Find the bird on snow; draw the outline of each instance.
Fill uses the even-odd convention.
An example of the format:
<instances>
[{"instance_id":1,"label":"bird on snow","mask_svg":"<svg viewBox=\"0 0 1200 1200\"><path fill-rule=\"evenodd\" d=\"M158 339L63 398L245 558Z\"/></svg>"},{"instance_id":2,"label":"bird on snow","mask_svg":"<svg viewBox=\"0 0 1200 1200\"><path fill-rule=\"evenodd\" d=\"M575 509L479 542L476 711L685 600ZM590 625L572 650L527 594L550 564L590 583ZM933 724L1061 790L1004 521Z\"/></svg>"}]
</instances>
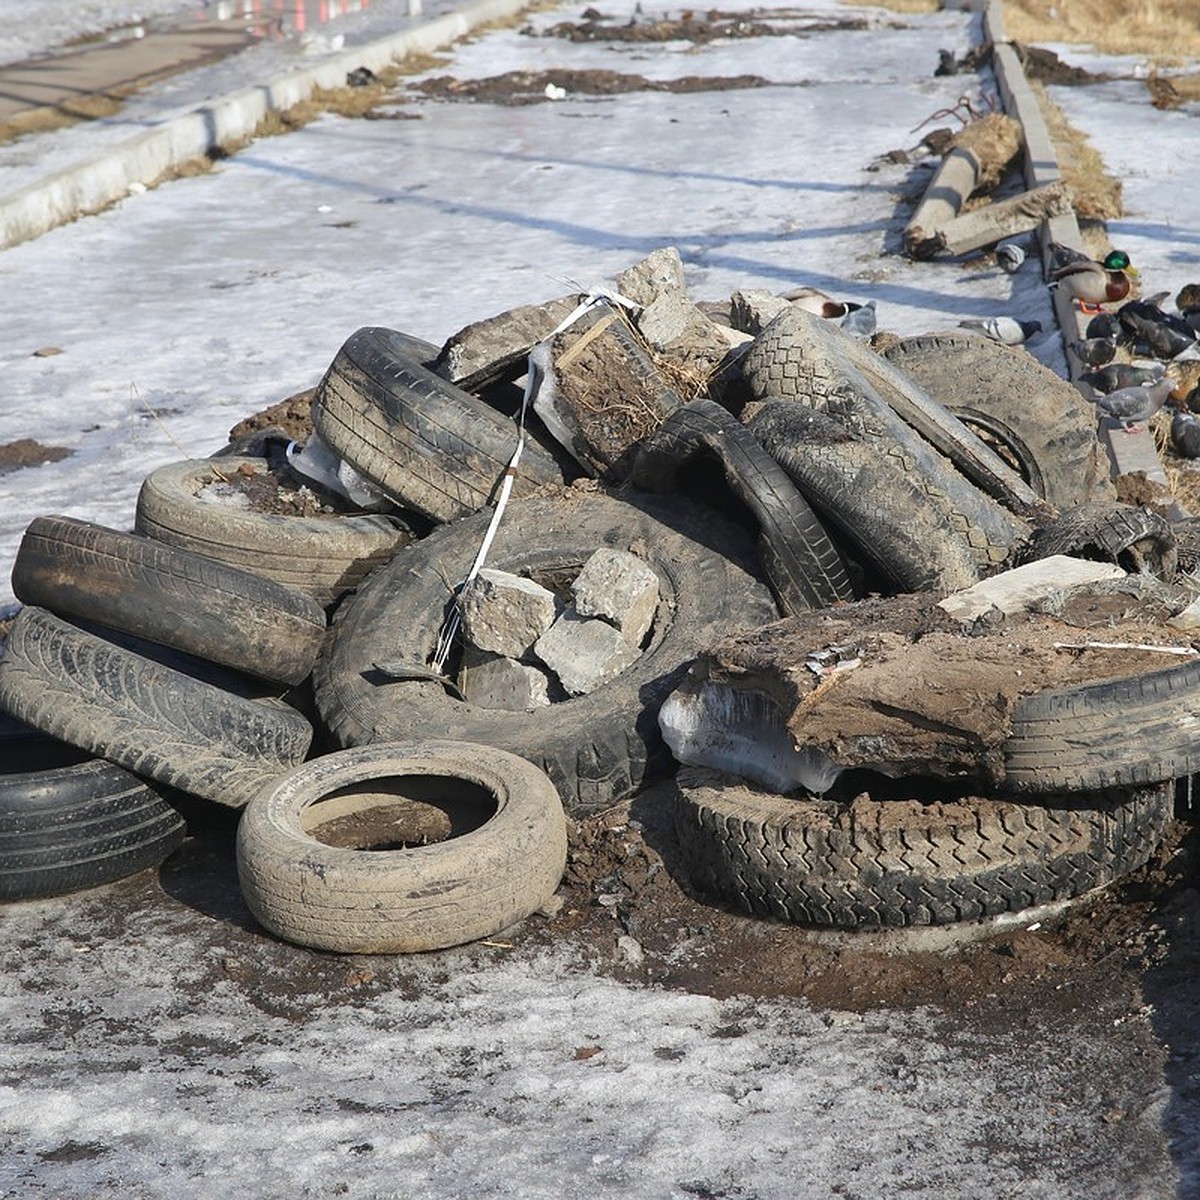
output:
<instances>
[{"instance_id":1,"label":"bird on snow","mask_svg":"<svg viewBox=\"0 0 1200 1200\"><path fill-rule=\"evenodd\" d=\"M863 306L853 301L837 300L817 289L801 286L779 294L782 298L805 310L828 319L840 319Z\"/></svg>"},{"instance_id":2,"label":"bird on snow","mask_svg":"<svg viewBox=\"0 0 1200 1200\"><path fill-rule=\"evenodd\" d=\"M1079 361L1090 366L1102 366L1111 362L1115 358L1117 346L1116 339L1112 337L1090 337L1085 339L1069 342L1068 347L1074 354Z\"/></svg>"},{"instance_id":3,"label":"bird on snow","mask_svg":"<svg viewBox=\"0 0 1200 1200\"><path fill-rule=\"evenodd\" d=\"M1026 256L1024 249L1018 244L1014 242L1003 242L996 247L995 256L997 262L1005 273L1013 274L1018 270L1025 260Z\"/></svg>"},{"instance_id":4,"label":"bird on snow","mask_svg":"<svg viewBox=\"0 0 1200 1200\"><path fill-rule=\"evenodd\" d=\"M1179 456L1190 459L1200 458L1200 420L1191 412L1183 408L1178 408L1173 416L1170 431L1171 446Z\"/></svg>"},{"instance_id":5,"label":"bird on snow","mask_svg":"<svg viewBox=\"0 0 1200 1200\"><path fill-rule=\"evenodd\" d=\"M960 327L982 334L995 341L1012 346L1020 345L1043 328L1040 321L1024 321L1005 316L982 319L967 319L959 322Z\"/></svg>"},{"instance_id":6,"label":"bird on snow","mask_svg":"<svg viewBox=\"0 0 1200 1200\"><path fill-rule=\"evenodd\" d=\"M1089 259L1082 262L1072 262L1052 269L1049 287L1062 290L1079 302L1081 311L1093 314L1098 313L1102 304L1125 300L1131 289L1131 275L1136 273L1129 264L1128 256L1120 251L1112 251L1102 262Z\"/></svg>"},{"instance_id":7,"label":"bird on snow","mask_svg":"<svg viewBox=\"0 0 1200 1200\"><path fill-rule=\"evenodd\" d=\"M876 330L877 324L876 303L873 299L846 314L840 321L840 327L852 336L861 339L869 338Z\"/></svg>"},{"instance_id":8,"label":"bird on snow","mask_svg":"<svg viewBox=\"0 0 1200 1200\"><path fill-rule=\"evenodd\" d=\"M1146 421L1160 410L1178 381L1170 376L1165 376L1154 383L1142 386L1121 388L1109 393L1099 395L1095 401L1099 412L1119 422L1126 433L1138 431L1138 423Z\"/></svg>"},{"instance_id":9,"label":"bird on snow","mask_svg":"<svg viewBox=\"0 0 1200 1200\"><path fill-rule=\"evenodd\" d=\"M1163 370L1159 367L1141 367L1131 363L1114 362L1098 370L1089 371L1080 375L1080 380L1102 393L1110 393L1120 388L1135 387L1154 382L1163 377Z\"/></svg>"}]
</instances>

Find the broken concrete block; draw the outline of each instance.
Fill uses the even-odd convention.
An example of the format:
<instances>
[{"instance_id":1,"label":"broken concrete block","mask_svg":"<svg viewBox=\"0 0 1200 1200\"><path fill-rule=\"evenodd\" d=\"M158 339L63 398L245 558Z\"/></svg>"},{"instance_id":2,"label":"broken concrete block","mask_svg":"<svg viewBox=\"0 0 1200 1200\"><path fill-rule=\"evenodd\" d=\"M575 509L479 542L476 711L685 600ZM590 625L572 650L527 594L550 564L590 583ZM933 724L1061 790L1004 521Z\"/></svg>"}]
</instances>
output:
<instances>
[{"instance_id":1,"label":"broken concrete block","mask_svg":"<svg viewBox=\"0 0 1200 1200\"><path fill-rule=\"evenodd\" d=\"M645 308L662 295L686 296L683 264L677 248L663 246L617 276L615 281L617 293Z\"/></svg>"},{"instance_id":2,"label":"broken concrete block","mask_svg":"<svg viewBox=\"0 0 1200 1200\"><path fill-rule=\"evenodd\" d=\"M657 575L644 561L628 551L602 547L591 555L572 584L576 611L583 616L600 617L615 625L632 645L639 646L652 626L659 599L659 583Z\"/></svg>"},{"instance_id":3,"label":"broken concrete block","mask_svg":"<svg viewBox=\"0 0 1200 1200\"><path fill-rule=\"evenodd\" d=\"M636 322L640 332L652 348L659 361L667 363L692 382L691 395L697 395L702 391L708 378L727 356L731 348L728 334L685 297L662 295L640 311Z\"/></svg>"},{"instance_id":4,"label":"broken concrete block","mask_svg":"<svg viewBox=\"0 0 1200 1200\"><path fill-rule=\"evenodd\" d=\"M558 613L559 603L554 593L529 579L506 572L484 568L462 594L459 603L465 639L476 648L515 658L527 655L536 641L550 628Z\"/></svg>"},{"instance_id":5,"label":"broken concrete block","mask_svg":"<svg viewBox=\"0 0 1200 1200\"><path fill-rule=\"evenodd\" d=\"M987 578L940 601L938 606L957 619L966 622L973 621L995 607L1005 614L1029 610L1032 605L1054 593L1071 592L1103 580L1125 578L1126 572L1114 564L1107 564L1061 555L1054 555Z\"/></svg>"},{"instance_id":6,"label":"broken concrete block","mask_svg":"<svg viewBox=\"0 0 1200 1200\"><path fill-rule=\"evenodd\" d=\"M772 320L791 307L791 301L762 288L732 292L730 304L730 318L734 329L756 337Z\"/></svg>"},{"instance_id":7,"label":"broken concrete block","mask_svg":"<svg viewBox=\"0 0 1200 1200\"><path fill-rule=\"evenodd\" d=\"M530 359L545 375L534 402L534 409L548 430L590 475L619 481L627 476L630 452L637 442L683 403L634 334L623 311L607 304L598 304L573 325L535 348Z\"/></svg>"},{"instance_id":8,"label":"broken concrete block","mask_svg":"<svg viewBox=\"0 0 1200 1200\"><path fill-rule=\"evenodd\" d=\"M570 295L543 304L518 307L466 326L448 339L443 346L434 366L436 373L467 391L478 391L494 383L518 378L525 373L528 354L534 345L550 335L560 322L570 314L579 302L579 295Z\"/></svg>"},{"instance_id":9,"label":"broken concrete block","mask_svg":"<svg viewBox=\"0 0 1200 1200\"><path fill-rule=\"evenodd\" d=\"M478 650L469 646L465 649L459 684L462 693L471 704L485 708L512 711L530 711L550 704L550 678L536 666L518 662L508 657Z\"/></svg>"},{"instance_id":10,"label":"broken concrete block","mask_svg":"<svg viewBox=\"0 0 1200 1200\"><path fill-rule=\"evenodd\" d=\"M1193 631L1200 628L1200 599L1197 599L1182 610L1166 620L1165 624L1176 629L1188 631Z\"/></svg>"},{"instance_id":11,"label":"broken concrete block","mask_svg":"<svg viewBox=\"0 0 1200 1200\"><path fill-rule=\"evenodd\" d=\"M572 695L588 694L617 676L639 658L639 650L616 627L601 619L585 617L569 607L558 618L546 633L539 638L534 647L537 657L554 672L565 690Z\"/></svg>"}]
</instances>

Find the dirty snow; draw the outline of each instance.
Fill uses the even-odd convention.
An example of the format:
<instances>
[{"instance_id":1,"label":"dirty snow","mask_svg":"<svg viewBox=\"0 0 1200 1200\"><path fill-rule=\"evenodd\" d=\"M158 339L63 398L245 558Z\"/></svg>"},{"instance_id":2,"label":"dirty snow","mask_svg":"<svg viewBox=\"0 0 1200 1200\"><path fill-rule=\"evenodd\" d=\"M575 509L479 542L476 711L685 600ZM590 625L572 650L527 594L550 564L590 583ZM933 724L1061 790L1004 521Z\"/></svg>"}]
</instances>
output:
<instances>
[{"instance_id":1,"label":"dirty snow","mask_svg":"<svg viewBox=\"0 0 1200 1200\"><path fill-rule=\"evenodd\" d=\"M1025 1200L1198 1194L1196 1159L1172 1155L1196 1116L1165 1078L1162 1047L1146 1012L1101 1013L1068 1033L1052 1024L982 1037L949 1013L816 1014L797 1002L724 1000L619 985L560 952L510 960L472 948L405 963L405 986L295 1015L216 984L197 1008L176 990L224 961L222 917L173 897L112 929L103 890L0 912L0 1196L376 1196L771 1198L1018 1196ZM666 48L577 46L500 29L456 48L447 69L467 77L529 66L598 65L643 73L763 74L778 85L760 90L579 98L520 108L406 102L420 120L353 122L329 116L290 136L259 142L205 176L179 181L0 254L0 285L9 301L0 338L0 444L27 437L73 450L66 460L0 476L0 561L11 562L25 525L37 514L65 513L128 529L140 479L165 461L213 452L240 417L315 382L342 341L360 325L383 324L439 342L468 321L606 280L658 245L679 247L695 299L721 298L736 288L814 285L850 299L877 299L881 326L909 333L998 312L1049 321L1050 309L1033 263L1011 279L988 264L909 264L894 255L901 221L927 176L897 165L867 170L882 153L917 142L915 129L974 85L970 77L933 78L938 49L966 50L973 18L956 11L911 18L802 0L787 7L825 16L870 15L873 31ZM1132 82L1055 93L1125 180L1128 215L1112 227L1154 291L1200 278L1199 160L1180 151L1195 115L1157 113ZM1096 1156L1105 1087L1136 1092L1123 1155ZM23 0L22 19L60 33L65 12L102 25L116 8ZM24 144L25 171L47 145L56 163L93 145L84 129ZM1114 1083L1090 1056L1112 1038L1127 1058ZM582 11L580 4L531 17L537 29ZM1055 337L1031 347L1045 362L1062 363Z\"/></svg>"}]
</instances>

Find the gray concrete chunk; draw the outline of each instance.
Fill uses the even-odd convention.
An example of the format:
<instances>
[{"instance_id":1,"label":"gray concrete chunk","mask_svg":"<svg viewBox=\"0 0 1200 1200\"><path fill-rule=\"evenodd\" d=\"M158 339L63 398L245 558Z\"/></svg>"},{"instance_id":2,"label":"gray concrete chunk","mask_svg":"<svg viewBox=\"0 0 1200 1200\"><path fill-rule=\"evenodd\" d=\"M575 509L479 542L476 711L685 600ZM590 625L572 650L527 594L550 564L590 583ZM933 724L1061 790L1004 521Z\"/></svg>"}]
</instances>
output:
<instances>
[{"instance_id":1,"label":"gray concrete chunk","mask_svg":"<svg viewBox=\"0 0 1200 1200\"><path fill-rule=\"evenodd\" d=\"M643 307L649 306L662 295L684 296L686 292L683 263L676 247L663 247L656 250L617 276L615 281L618 294Z\"/></svg>"},{"instance_id":2,"label":"gray concrete chunk","mask_svg":"<svg viewBox=\"0 0 1200 1200\"><path fill-rule=\"evenodd\" d=\"M602 547L587 560L572 586L576 609L580 615L602 618L617 626L631 644L639 646L652 625L659 598L659 583L657 575L645 562L629 551Z\"/></svg>"},{"instance_id":3,"label":"gray concrete chunk","mask_svg":"<svg viewBox=\"0 0 1200 1200\"><path fill-rule=\"evenodd\" d=\"M476 648L518 659L528 654L536 641L550 628L558 612L559 602L552 592L529 579L506 572L484 568L459 599L465 639Z\"/></svg>"},{"instance_id":4,"label":"gray concrete chunk","mask_svg":"<svg viewBox=\"0 0 1200 1200\"><path fill-rule=\"evenodd\" d=\"M477 650L469 646L465 650L460 676L460 689L471 704L485 708L512 711L530 711L550 704L550 679L538 666L521 663L507 657Z\"/></svg>"},{"instance_id":5,"label":"gray concrete chunk","mask_svg":"<svg viewBox=\"0 0 1200 1200\"><path fill-rule=\"evenodd\" d=\"M987 578L938 602L938 606L962 622L973 621L995 607L1005 614L1028 610L1031 605L1055 592L1071 592L1103 580L1123 578L1126 574L1119 566L1059 555L1054 555Z\"/></svg>"},{"instance_id":6,"label":"gray concrete chunk","mask_svg":"<svg viewBox=\"0 0 1200 1200\"><path fill-rule=\"evenodd\" d=\"M617 676L639 658L639 651L616 627L601 619L584 617L568 607L534 646L535 653L555 674L566 691L573 695L588 694Z\"/></svg>"},{"instance_id":7,"label":"gray concrete chunk","mask_svg":"<svg viewBox=\"0 0 1200 1200\"><path fill-rule=\"evenodd\" d=\"M790 300L764 289L738 290L731 294L730 317L733 328L756 337L772 320L791 307Z\"/></svg>"}]
</instances>

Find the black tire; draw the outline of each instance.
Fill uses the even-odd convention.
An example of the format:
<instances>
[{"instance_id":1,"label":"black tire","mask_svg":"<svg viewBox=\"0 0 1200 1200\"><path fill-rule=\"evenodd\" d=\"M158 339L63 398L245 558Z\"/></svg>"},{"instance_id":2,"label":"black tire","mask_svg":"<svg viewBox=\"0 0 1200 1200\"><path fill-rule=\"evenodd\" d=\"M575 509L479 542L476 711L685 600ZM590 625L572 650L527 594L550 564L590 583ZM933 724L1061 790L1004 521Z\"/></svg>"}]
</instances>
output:
<instances>
[{"instance_id":1,"label":"black tire","mask_svg":"<svg viewBox=\"0 0 1200 1200\"><path fill-rule=\"evenodd\" d=\"M829 525L898 591L954 591L978 582L979 574L971 548L929 503L924 493L876 449L854 437L834 420L805 405L783 400L763 402L750 418L747 428L784 470Z\"/></svg>"},{"instance_id":2,"label":"black tire","mask_svg":"<svg viewBox=\"0 0 1200 1200\"><path fill-rule=\"evenodd\" d=\"M449 741L381 743L325 755L284 774L248 805L238 825L237 858L241 888L251 912L271 933L296 944L343 953L406 953L439 949L486 937L521 921L550 900L563 874L567 849L566 822L561 802L547 776L522 758L489 747ZM328 845L313 832L338 819L360 817L372 809L394 812L387 847ZM404 822L427 824L430 811L436 816L445 840L404 839Z\"/></svg>"},{"instance_id":3,"label":"black tire","mask_svg":"<svg viewBox=\"0 0 1200 1200\"><path fill-rule=\"evenodd\" d=\"M928 805L916 800L872 800L863 794L847 804L765 792L717 772L687 767L678 772L676 791L676 826L685 870L695 887L746 912L791 922L846 928L930 925L973 920L1079 897L1143 865L1161 842L1173 810L1174 787L1171 783L1125 793L1040 798L1036 805L973 797Z\"/></svg>"},{"instance_id":4,"label":"black tire","mask_svg":"<svg viewBox=\"0 0 1200 1200\"><path fill-rule=\"evenodd\" d=\"M1193 661L1154 672L1039 693L1021 699L1014 710L1010 733L1003 746L1005 787L1016 793L1093 790L1153 783L1200 773L1200 718L1195 699L1200 683L1200 662Z\"/></svg>"},{"instance_id":5,"label":"black tire","mask_svg":"<svg viewBox=\"0 0 1200 1200\"><path fill-rule=\"evenodd\" d=\"M987 574L1006 564L1029 534L1025 522L992 499L958 472L953 464L900 418L827 328L822 328L822 320L793 307L770 322L752 345L744 360L744 373L757 399L793 400L812 406L879 451L922 490L950 527L961 535L971 548L979 571Z\"/></svg>"},{"instance_id":6,"label":"black tire","mask_svg":"<svg viewBox=\"0 0 1200 1200\"><path fill-rule=\"evenodd\" d=\"M842 558L810 506L780 466L729 412L710 400L700 398L673 413L639 443L630 478L634 485L649 491L668 492L675 490L680 467L697 456L712 456L721 461L729 487L754 515L760 526L760 550L766 571L785 615L856 598Z\"/></svg>"},{"instance_id":7,"label":"black tire","mask_svg":"<svg viewBox=\"0 0 1200 1200\"><path fill-rule=\"evenodd\" d=\"M93 888L158 865L183 843L187 827L178 813L143 781L112 763L96 759L5 718L0 718L0 903L41 898Z\"/></svg>"},{"instance_id":8,"label":"black tire","mask_svg":"<svg viewBox=\"0 0 1200 1200\"><path fill-rule=\"evenodd\" d=\"M313 597L294 588L137 534L123 533L65 516L36 517L26 529L13 567L12 586L17 599L65 617L87 620L265 678L295 684L308 676L326 630L325 612Z\"/></svg>"},{"instance_id":9,"label":"black tire","mask_svg":"<svg viewBox=\"0 0 1200 1200\"><path fill-rule=\"evenodd\" d=\"M427 664L436 642L451 588L467 574L490 518L486 513L438 530L376 573L339 612L313 671L314 693L320 717L341 746L379 740L414 740L433 730L446 737L485 744L520 754L548 772L570 814L579 815L613 805L670 768L656 720L659 705L680 681L692 657L728 631L758 627L779 616L767 588L745 569L754 554L745 535L712 514L677 500L633 495L623 502L592 490L532 499L512 507L501 524L487 560L491 568L534 574L577 569L600 546L632 549L660 578L659 618L639 659L618 677L593 692L530 712L493 711L455 698L436 680L384 678L374 665L406 656L419 665Z\"/></svg>"},{"instance_id":10,"label":"black tire","mask_svg":"<svg viewBox=\"0 0 1200 1200\"><path fill-rule=\"evenodd\" d=\"M1064 510L1059 516L1037 531L1027 551L1030 561L1055 555L1066 555L1116 563L1133 575L1151 573L1168 582L1175 580L1179 564L1175 532L1177 528L1161 516L1146 508L1109 502L1088 504Z\"/></svg>"},{"instance_id":11,"label":"black tire","mask_svg":"<svg viewBox=\"0 0 1200 1200\"><path fill-rule=\"evenodd\" d=\"M279 702L247 699L146 658L66 622L41 608L25 607L14 618L0 667L0 707L26 724L122 766L135 773L231 807L242 807L264 782L304 759L312 738L312 725L298 712Z\"/></svg>"},{"instance_id":12,"label":"black tire","mask_svg":"<svg viewBox=\"0 0 1200 1200\"><path fill-rule=\"evenodd\" d=\"M440 522L449 522L479 510L492 500L517 444L517 425L468 392L463 391L413 360L392 330L368 326L357 331L341 347L318 386L314 409L315 430L332 450L391 498ZM563 482L562 470L550 455L530 439L525 446L513 488L514 495L527 495L546 483Z\"/></svg>"},{"instance_id":13,"label":"black tire","mask_svg":"<svg viewBox=\"0 0 1200 1200\"><path fill-rule=\"evenodd\" d=\"M220 480L240 470L265 475L271 471L267 461L251 457L232 457L208 460L188 460L159 467L144 479L138 496L134 530L163 543L194 552L310 594L324 607L329 607L413 537L412 530L397 518L367 513L313 517L285 516L235 507L208 497L207 488L220 486Z\"/></svg>"},{"instance_id":14,"label":"black tire","mask_svg":"<svg viewBox=\"0 0 1200 1200\"><path fill-rule=\"evenodd\" d=\"M1115 496L1105 453L1097 439L1096 411L1071 384L1038 362L1026 351L971 334L944 332L899 339L884 350L883 357L917 382L1007 459L1048 503L1059 509Z\"/></svg>"}]
</instances>

